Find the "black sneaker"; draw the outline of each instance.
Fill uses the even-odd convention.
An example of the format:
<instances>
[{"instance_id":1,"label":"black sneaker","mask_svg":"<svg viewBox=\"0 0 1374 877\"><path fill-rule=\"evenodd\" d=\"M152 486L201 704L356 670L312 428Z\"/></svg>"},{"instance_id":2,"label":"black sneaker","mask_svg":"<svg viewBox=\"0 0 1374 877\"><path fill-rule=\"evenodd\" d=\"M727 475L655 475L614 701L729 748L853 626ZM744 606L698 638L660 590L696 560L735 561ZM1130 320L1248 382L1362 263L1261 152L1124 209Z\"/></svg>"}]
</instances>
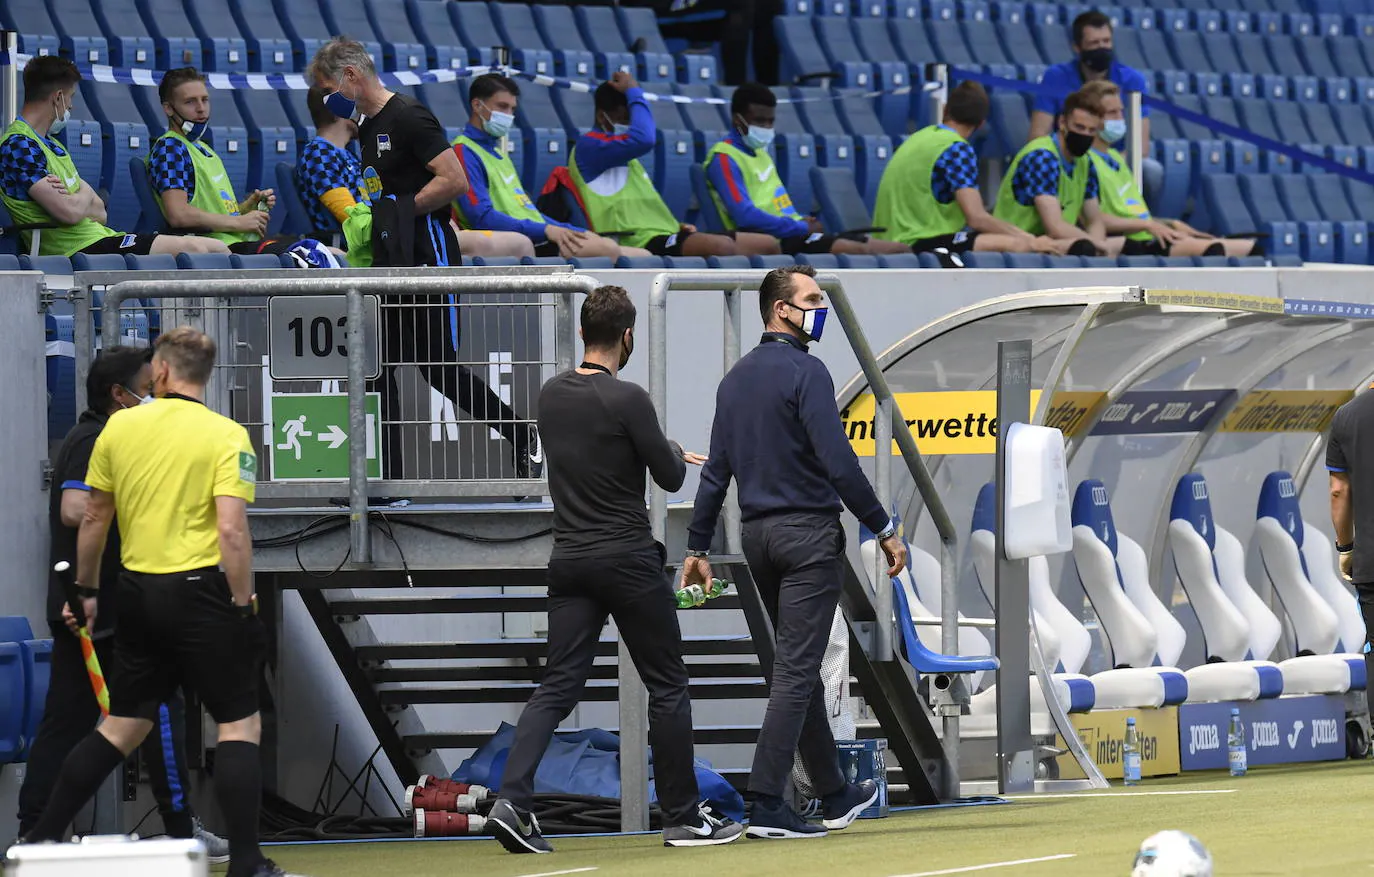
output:
<instances>
[{"instance_id":1,"label":"black sneaker","mask_svg":"<svg viewBox=\"0 0 1374 877\"><path fill-rule=\"evenodd\" d=\"M720 845L737 840L744 832L743 826L722 815L717 815L703 802L698 809L698 821L694 824L665 827L662 832L665 846L674 847L686 847Z\"/></svg>"},{"instance_id":2,"label":"black sneaker","mask_svg":"<svg viewBox=\"0 0 1374 877\"><path fill-rule=\"evenodd\" d=\"M253 871L251 877L304 877L304 875L286 872L274 862L268 859L264 859Z\"/></svg>"},{"instance_id":3,"label":"black sneaker","mask_svg":"<svg viewBox=\"0 0 1374 877\"><path fill-rule=\"evenodd\" d=\"M491 809L487 819L489 830L508 852L519 854L527 853L540 854L553 852L553 847L543 838L538 825L537 819L532 812L521 810L506 799L498 799Z\"/></svg>"},{"instance_id":4,"label":"black sneaker","mask_svg":"<svg viewBox=\"0 0 1374 877\"><path fill-rule=\"evenodd\" d=\"M828 829L841 830L849 826L861 812L874 804L879 796L879 789L875 780L869 779L859 783L848 783L840 790L823 798L823 825Z\"/></svg>"},{"instance_id":5,"label":"black sneaker","mask_svg":"<svg viewBox=\"0 0 1374 877\"><path fill-rule=\"evenodd\" d=\"M825 826L805 822L787 803L767 804L755 801L746 833L750 838L773 839L799 839L824 837L827 833Z\"/></svg>"},{"instance_id":6,"label":"black sneaker","mask_svg":"<svg viewBox=\"0 0 1374 877\"><path fill-rule=\"evenodd\" d=\"M524 479L536 479L542 477L544 468L544 454L537 427L530 425L529 430L529 439L525 449L517 453L516 465L517 477Z\"/></svg>"}]
</instances>

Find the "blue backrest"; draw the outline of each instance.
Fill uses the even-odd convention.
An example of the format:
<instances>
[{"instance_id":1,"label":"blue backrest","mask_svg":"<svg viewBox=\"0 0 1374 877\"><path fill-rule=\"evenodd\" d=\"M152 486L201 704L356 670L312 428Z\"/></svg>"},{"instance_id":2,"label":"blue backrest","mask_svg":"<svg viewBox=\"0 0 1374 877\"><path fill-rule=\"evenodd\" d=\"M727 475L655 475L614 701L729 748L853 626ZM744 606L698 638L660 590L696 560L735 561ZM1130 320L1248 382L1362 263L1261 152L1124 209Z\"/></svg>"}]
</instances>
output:
<instances>
[{"instance_id":1,"label":"blue backrest","mask_svg":"<svg viewBox=\"0 0 1374 877\"><path fill-rule=\"evenodd\" d=\"M28 683L28 699L24 723L25 751L31 748L43 715L51 677L52 653L52 639L30 640L20 644L22 660Z\"/></svg>"},{"instance_id":2,"label":"blue backrest","mask_svg":"<svg viewBox=\"0 0 1374 877\"><path fill-rule=\"evenodd\" d=\"M20 642L0 641L0 764L18 761L24 748L24 721L28 697L28 681L25 674Z\"/></svg>"},{"instance_id":3,"label":"blue backrest","mask_svg":"<svg viewBox=\"0 0 1374 877\"><path fill-rule=\"evenodd\" d=\"M26 616L0 616L0 643L15 642L24 642L33 639L33 630Z\"/></svg>"},{"instance_id":4,"label":"blue backrest","mask_svg":"<svg viewBox=\"0 0 1374 877\"><path fill-rule=\"evenodd\" d=\"M1073 526L1085 526L1092 530L1099 540L1104 543L1113 557L1117 557L1118 545L1116 530L1110 504L1110 496L1102 482L1095 479L1087 479L1080 483L1075 492L1071 510L1071 521Z\"/></svg>"},{"instance_id":5,"label":"blue backrest","mask_svg":"<svg viewBox=\"0 0 1374 877\"><path fill-rule=\"evenodd\" d=\"M972 515L970 531L975 532L982 530L992 533L996 533L996 498L995 483L987 482L980 489L976 499Z\"/></svg>"},{"instance_id":6,"label":"blue backrest","mask_svg":"<svg viewBox=\"0 0 1374 877\"><path fill-rule=\"evenodd\" d=\"M1293 539L1300 550L1304 539L1304 525L1296 485L1290 473L1280 470L1269 473L1263 481L1257 504L1257 518L1274 518Z\"/></svg>"},{"instance_id":7,"label":"blue backrest","mask_svg":"<svg viewBox=\"0 0 1374 877\"><path fill-rule=\"evenodd\" d=\"M1179 480L1171 502L1170 519L1187 521L1199 535L1203 537L1210 549L1215 549L1215 526L1206 483L1202 475L1195 473L1190 473Z\"/></svg>"}]
</instances>

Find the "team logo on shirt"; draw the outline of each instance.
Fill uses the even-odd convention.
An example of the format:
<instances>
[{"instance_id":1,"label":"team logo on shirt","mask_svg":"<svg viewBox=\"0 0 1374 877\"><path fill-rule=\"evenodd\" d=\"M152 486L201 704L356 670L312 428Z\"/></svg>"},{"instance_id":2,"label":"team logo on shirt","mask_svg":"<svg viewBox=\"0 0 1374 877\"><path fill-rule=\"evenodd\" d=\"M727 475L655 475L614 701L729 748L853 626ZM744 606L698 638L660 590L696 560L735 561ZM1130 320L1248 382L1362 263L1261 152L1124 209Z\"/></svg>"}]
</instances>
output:
<instances>
[{"instance_id":1,"label":"team logo on shirt","mask_svg":"<svg viewBox=\"0 0 1374 877\"><path fill-rule=\"evenodd\" d=\"M376 143L378 152L390 151L391 147L391 142L388 134L378 134Z\"/></svg>"},{"instance_id":2,"label":"team logo on shirt","mask_svg":"<svg viewBox=\"0 0 1374 877\"><path fill-rule=\"evenodd\" d=\"M382 193L383 187L379 174L374 167L369 166L363 170L362 181L365 193L370 199L380 195Z\"/></svg>"},{"instance_id":3,"label":"team logo on shirt","mask_svg":"<svg viewBox=\"0 0 1374 877\"><path fill-rule=\"evenodd\" d=\"M239 477L241 481L252 484L256 482L256 457L254 453L246 451L241 451L238 456L239 460Z\"/></svg>"}]
</instances>

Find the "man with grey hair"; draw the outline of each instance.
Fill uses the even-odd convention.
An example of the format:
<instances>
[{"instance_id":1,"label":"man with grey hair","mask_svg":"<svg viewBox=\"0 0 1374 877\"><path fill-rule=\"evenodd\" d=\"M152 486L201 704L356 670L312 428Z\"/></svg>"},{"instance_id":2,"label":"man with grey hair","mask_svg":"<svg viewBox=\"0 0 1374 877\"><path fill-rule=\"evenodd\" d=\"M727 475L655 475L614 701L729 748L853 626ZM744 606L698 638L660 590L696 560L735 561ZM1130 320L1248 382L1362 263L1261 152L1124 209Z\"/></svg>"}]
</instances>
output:
<instances>
[{"instance_id":1,"label":"man with grey hair","mask_svg":"<svg viewBox=\"0 0 1374 877\"><path fill-rule=\"evenodd\" d=\"M374 63L360 42L336 36L318 50L307 71L307 81L325 90L324 104L334 115L358 121L363 190L373 205L374 241L380 224L395 204L398 216L408 216L413 201L414 228L397 228L393 239L404 242L384 253L374 248L374 265L397 267L461 265L458 239L449 222L450 204L469 190L463 167L432 112L413 98L391 92L379 80ZM401 363L414 363L429 384L470 415L497 430L514 447L516 477L539 477L543 460L536 432L466 366L459 363L461 310L454 295L409 295L392 299L383 310L383 360L387 367L382 393L386 479L400 478L400 423L403 419L395 370Z\"/></svg>"}]
</instances>

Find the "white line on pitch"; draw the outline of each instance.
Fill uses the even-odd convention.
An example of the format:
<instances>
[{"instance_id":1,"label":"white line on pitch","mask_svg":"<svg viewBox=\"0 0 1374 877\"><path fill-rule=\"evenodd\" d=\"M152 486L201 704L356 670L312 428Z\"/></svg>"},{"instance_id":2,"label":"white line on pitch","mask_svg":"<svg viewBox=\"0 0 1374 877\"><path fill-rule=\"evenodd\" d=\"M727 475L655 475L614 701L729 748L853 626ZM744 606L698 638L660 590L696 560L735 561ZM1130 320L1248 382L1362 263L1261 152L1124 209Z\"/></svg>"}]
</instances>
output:
<instances>
[{"instance_id":1,"label":"white line on pitch","mask_svg":"<svg viewBox=\"0 0 1374 877\"><path fill-rule=\"evenodd\" d=\"M1099 793L1094 794L1085 792L1075 793L1045 794L1037 794L1004 796L1007 800L1028 801L1051 799L1071 799L1075 798L1099 800L1105 798L1148 796L1178 796L1227 794L1234 793L1236 789L1215 789L1213 790L1187 790Z\"/></svg>"},{"instance_id":2,"label":"white line on pitch","mask_svg":"<svg viewBox=\"0 0 1374 877\"><path fill-rule=\"evenodd\" d=\"M518 877L557 877L557 875L565 875L596 871L598 867L593 866L591 867L586 867L548 872L541 872L536 874L520 875Z\"/></svg>"},{"instance_id":3,"label":"white line on pitch","mask_svg":"<svg viewBox=\"0 0 1374 877\"><path fill-rule=\"evenodd\" d=\"M971 866L901 875L895 875L895 877L937 877L937 875L949 875L1007 867L1074 858L1077 854L1059 854L1049 856L975 865Z\"/></svg>"}]
</instances>

